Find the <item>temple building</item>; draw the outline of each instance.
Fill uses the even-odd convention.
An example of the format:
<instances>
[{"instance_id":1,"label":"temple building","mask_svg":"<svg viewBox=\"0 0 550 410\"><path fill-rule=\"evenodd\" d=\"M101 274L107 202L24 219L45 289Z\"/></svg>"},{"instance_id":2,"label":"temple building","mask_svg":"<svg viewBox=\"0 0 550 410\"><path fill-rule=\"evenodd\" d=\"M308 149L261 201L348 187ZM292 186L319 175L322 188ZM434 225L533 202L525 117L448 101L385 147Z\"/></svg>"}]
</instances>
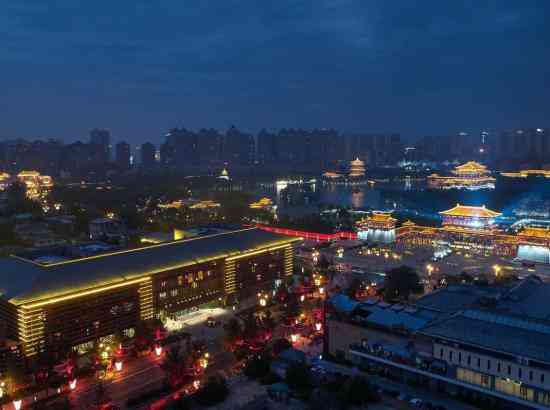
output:
<instances>
[{"instance_id":1,"label":"temple building","mask_svg":"<svg viewBox=\"0 0 550 410\"><path fill-rule=\"evenodd\" d=\"M348 175L351 178L364 178L366 173L364 160L363 161L358 158L356 158L356 159L350 162L350 171Z\"/></svg>"},{"instance_id":2,"label":"temple building","mask_svg":"<svg viewBox=\"0 0 550 410\"><path fill-rule=\"evenodd\" d=\"M550 229L546 228L532 227L526 227L518 234L518 247L517 256L519 260L550 264Z\"/></svg>"},{"instance_id":3,"label":"temple building","mask_svg":"<svg viewBox=\"0 0 550 410\"><path fill-rule=\"evenodd\" d=\"M4 172L0 173L0 190L6 190L13 182L18 181L26 185L26 194L29 199L37 200L42 199L50 192L53 186L53 180L51 176L43 175L36 171L22 171L14 177L9 174Z\"/></svg>"},{"instance_id":4,"label":"temple building","mask_svg":"<svg viewBox=\"0 0 550 410\"><path fill-rule=\"evenodd\" d=\"M224 167L221 172L220 175L216 178L223 180L229 181L230 179L229 174L226 168Z\"/></svg>"},{"instance_id":5,"label":"temple building","mask_svg":"<svg viewBox=\"0 0 550 410\"><path fill-rule=\"evenodd\" d=\"M436 249L450 249L485 255L496 255L508 257L516 257L520 260L536 263L550 263L550 228L527 227L517 235L505 233L496 227L495 220L501 213L488 209L484 206L467 206L458 204L449 210L440 212L442 219L442 227L423 226L407 221L395 230L396 243L400 246L430 246Z\"/></svg>"},{"instance_id":6,"label":"temple building","mask_svg":"<svg viewBox=\"0 0 550 410\"><path fill-rule=\"evenodd\" d=\"M486 166L474 161L470 161L454 168L451 176L441 176L435 173L428 176L428 187L432 189L466 189L470 190L485 189L495 189L495 178L490 176L490 172Z\"/></svg>"},{"instance_id":7,"label":"temple building","mask_svg":"<svg viewBox=\"0 0 550 410\"><path fill-rule=\"evenodd\" d=\"M357 235L359 239L367 240L367 241L375 243L387 244L395 242L396 234L395 236L395 231L397 220L391 216L391 213L385 212L373 212L371 216L360 220L357 224L358 230Z\"/></svg>"},{"instance_id":8,"label":"temple building","mask_svg":"<svg viewBox=\"0 0 550 410\"><path fill-rule=\"evenodd\" d=\"M444 227L454 228L481 229L494 229L494 219L502 214L491 210L485 207L485 205L479 207L477 206L467 206L458 204L454 207L445 211L439 212L443 219L442 223Z\"/></svg>"},{"instance_id":9,"label":"temple building","mask_svg":"<svg viewBox=\"0 0 550 410\"><path fill-rule=\"evenodd\" d=\"M271 211L273 210L274 205L273 201L270 198L264 197L257 201L249 204L249 208L252 209L262 210Z\"/></svg>"}]
</instances>

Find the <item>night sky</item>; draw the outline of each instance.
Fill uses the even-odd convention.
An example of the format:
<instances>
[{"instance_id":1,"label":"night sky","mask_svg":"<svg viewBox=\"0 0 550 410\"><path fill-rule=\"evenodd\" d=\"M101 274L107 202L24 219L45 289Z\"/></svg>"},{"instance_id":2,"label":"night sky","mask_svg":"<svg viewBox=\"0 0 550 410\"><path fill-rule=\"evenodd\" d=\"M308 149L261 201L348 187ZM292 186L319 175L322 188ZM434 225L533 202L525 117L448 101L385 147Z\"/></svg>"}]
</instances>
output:
<instances>
[{"instance_id":1,"label":"night sky","mask_svg":"<svg viewBox=\"0 0 550 410\"><path fill-rule=\"evenodd\" d=\"M232 124L254 133L261 128L298 127L333 127L343 131L399 132L406 137L512 127L545 127L550 125L550 1L359 0L259 0L95 1L1 0L0 5L0 131L2 137L59 137L69 141L86 138L90 127L109 127L115 140L124 139L134 143L150 140L159 143L164 132L172 126L226 128Z\"/></svg>"}]
</instances>

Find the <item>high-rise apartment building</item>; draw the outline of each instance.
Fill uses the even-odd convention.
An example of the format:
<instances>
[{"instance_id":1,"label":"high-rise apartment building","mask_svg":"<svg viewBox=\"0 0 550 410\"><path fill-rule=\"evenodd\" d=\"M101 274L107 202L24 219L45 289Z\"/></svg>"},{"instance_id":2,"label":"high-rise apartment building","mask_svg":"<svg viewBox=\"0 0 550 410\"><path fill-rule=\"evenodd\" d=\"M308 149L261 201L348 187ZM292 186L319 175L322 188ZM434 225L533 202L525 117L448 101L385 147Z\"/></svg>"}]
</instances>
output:
<instances>
[{"instance_id":1,"label":"high-rise apartment building","mask_svg":"<svg viewBox=\"0 0 550 410\"><path fill-rule=\"evenodd\" d=\"M116 144L115 161L116 165L122 170L130 168L130 164L131 150L130 146L126 141L121 141Z\"/></svg>"},{"instance_id":2,"label":"high-rise apartment building","mask_svg":"<svg viewBox=\"0 0 550 410\"><path fill-rule=\"evenodd\" d=\"M154 167L156 163L155 158L156 149L153 143L147 142L141 145L141 166L146 169L149 169Z\"/></svg>"},{"instance_id":3,"label":"high-rise apartment building","mask_svg":"<svg viewBox=\"0 0 550 410\"><path fill-rule=\"evenodd\" d=\"M111 135L109 130L105 129L94 128L90 132L90 143L98 146L102 148L103 155L103 159L105 163L109 162L110 158L110 143Z\"/></svg>"}]
</instances>

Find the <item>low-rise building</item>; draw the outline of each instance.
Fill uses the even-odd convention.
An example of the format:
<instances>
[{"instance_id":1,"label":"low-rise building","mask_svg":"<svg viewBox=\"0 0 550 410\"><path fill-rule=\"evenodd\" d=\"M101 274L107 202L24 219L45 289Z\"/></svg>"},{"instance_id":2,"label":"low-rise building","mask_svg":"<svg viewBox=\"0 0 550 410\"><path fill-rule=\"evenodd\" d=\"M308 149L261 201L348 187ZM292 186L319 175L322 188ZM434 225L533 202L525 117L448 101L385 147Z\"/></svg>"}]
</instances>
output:
<instances>
[{"instance_id":1,"label":"low-rise building","mask_svg":"<svg viewBox=\"0 0 550 410\"><path fill-rule=\"evenodd\" d=\"M528 408L550 408L550 305L546 302L550 297L550 284L544 283L536 276L529 276L514 287L498 289L471 285L452 286L436 291L421 298L412 306L392 305L377 301L355 304L343 304L341 300L327 305L326 326L326 353L349 361L366 370L379 371L401 379L455 395L483 398L511 409Z\"/></svg>"}]
</instances>

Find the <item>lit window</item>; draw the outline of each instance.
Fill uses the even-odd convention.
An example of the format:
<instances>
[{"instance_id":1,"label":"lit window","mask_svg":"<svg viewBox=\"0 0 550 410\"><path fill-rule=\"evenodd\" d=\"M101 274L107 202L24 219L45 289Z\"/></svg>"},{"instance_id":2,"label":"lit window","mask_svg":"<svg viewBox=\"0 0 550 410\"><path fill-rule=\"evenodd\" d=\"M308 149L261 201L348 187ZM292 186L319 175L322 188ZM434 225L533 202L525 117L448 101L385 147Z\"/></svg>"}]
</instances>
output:
<instances>
[{"instance_id":1,"label":"lit window","mask_svg":"<svg viewBox=\"0 0 550 410\"><path fill-rule=\"evenodd\" d=\"M161 284L161 288L165 288L167 284L167 282L166 281L162 281Z\"/></svg>"},{"instance_id":2,"label":"lit window","mask_svg":"<svg viewBox=\"0 0 550 410\"><path fill-rule=\"evenodd\" d=\"M187 276L188 283L193 283L193 274L191 273L190 272Z\"/></svg>"},{"instance_id":3,"label":"lit window","mask_svg":"<svg viewBox=\"0 0 550 410\"><path fill-rule=\"evenodd\" d=\"M203 271L198 271L197 276L198 276L198 280L203 280L204 278L204 276Z\"/></svg>"},{"instance_id":4,"label":"lit window","mask_svg":"<svg viewBox=\"0 0 550 410\"><path fill-rule=\"evenodd\" d=\"M178 285L181 285L179 286L183 285L183 275L179 275L177 279L178 283Z\"/></svg>"},{"instance_id":5,"label":"lit window","mask_svg":"<svg viewBox=\"0 0 550 410\"><path fill-rule=\"evenodd\" d=\"M170 291L170 295L173 297L177 296L178 294L178 289L173 289Z\"/></svg>"},{"instance_id":6,"label":"lit window","mask_svg":"<svg viewBox=\"0 0 550 410\"><path fill-rule=\"evenodd\" d=\"M166 298L167 295L166 292L160 292L159 294L159 298L162 299Z\"/></svg>"}]
</instances>

